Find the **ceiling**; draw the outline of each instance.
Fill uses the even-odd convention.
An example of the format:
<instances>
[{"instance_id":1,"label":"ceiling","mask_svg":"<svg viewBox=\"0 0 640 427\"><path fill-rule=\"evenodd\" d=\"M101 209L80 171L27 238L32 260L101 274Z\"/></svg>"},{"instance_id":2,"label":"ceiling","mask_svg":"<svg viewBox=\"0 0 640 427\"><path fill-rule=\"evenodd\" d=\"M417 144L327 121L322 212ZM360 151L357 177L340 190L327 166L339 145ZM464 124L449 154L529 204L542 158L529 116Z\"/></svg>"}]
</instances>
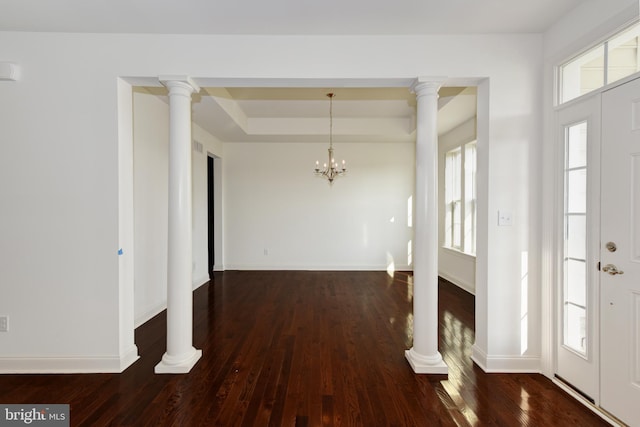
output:
<instances>
[{"instance_id":1,"label":"ceiling","mask_svg":"<svg viewBox=\"0 0 640 427\"><path fill-rule=\"evenodd\" d=\"M179 0L0 0L0 31L186 34L326 35L376 35L502 33L541 33L584 0L326 0ZM193 120L221 140L230 142L259 141L326 142L328 134L328 105L327 92L335 92L333 133L336 141L412 141L415 137L415 96L405 88L342 88L334 91L330 88L205 88L194 99ZM475 89L442 88L440 92L439 135L474 116L476 111ZM143 89L166 98L164 88Z\"/></svg>"},{"instance_id":2,"label":"ceiling","mask_svg":"<svg viewBox=\"0 0 640 427\"><path fill-rule=\"evenodd\" d=\"M316 34L320 35L375 34L495 33L541 33L562 16L584 0L326 0L322 1L302 0L59 0L0 0L0 30L19 31L133 33L192 34Z\"/></svg>"},{"instance_id":3,"label":"ceiling","mask_svg":"<svg viewBox=\"0 0 640 427\"><path fill-rule=\"evenodd\" d=\"M221 141L228 142L328 142L330 125L330 101L326 94L334 93L332 112L333 118L333 138L335 142L413 142L415 138L415 96L406 88L205 88L194 98L192 115L195 122ZM439 93L438 133L443 134L476 115L476 87L442 87ZM137 89L158 96L167 103L166 89L162 87L145 87Z\"/></svg>"}]
</instances>

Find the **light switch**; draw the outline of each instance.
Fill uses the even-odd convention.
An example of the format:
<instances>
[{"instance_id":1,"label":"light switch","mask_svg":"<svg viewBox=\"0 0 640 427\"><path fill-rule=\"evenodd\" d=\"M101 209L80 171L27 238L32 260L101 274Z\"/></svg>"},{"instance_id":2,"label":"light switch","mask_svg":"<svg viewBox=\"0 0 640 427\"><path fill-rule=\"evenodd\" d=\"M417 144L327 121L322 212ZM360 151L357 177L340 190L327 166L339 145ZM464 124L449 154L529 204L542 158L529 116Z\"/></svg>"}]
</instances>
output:
<instances>
[{"instance_id":1,"label":"light switch","mask_svg":"<svg viewBox=\"0 0 640 427\"><path fill-rule=\"evenodd\" d=\"M498 211L498 226L512 226L513 224L512 216L512 212L503 210L499 210L501 211Z\"/></svg>"}]
</instances>

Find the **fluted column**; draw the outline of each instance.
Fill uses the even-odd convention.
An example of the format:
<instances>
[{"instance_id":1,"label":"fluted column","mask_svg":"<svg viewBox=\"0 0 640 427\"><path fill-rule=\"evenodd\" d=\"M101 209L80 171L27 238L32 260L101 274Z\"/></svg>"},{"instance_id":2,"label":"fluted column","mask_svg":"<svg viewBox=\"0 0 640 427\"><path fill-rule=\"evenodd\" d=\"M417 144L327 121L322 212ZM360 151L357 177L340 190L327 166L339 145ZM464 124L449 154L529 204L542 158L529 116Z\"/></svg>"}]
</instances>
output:
<instances>
[{"instance_id":1,"label":"fluted column","mask_svg":"<svg viewBox=\"0 0 640 427\"><path fill-rule=\"evenodd\" d=\"M193 339L192 260L192 175L191 152L191 94L200 90L188 77L161 77L160 81L169 91L169 142L168 245L167 296L167 349L160 362L155 368L155 373L188 373L202 355L202 351L194 348L192 344Z\"/></svg>"},{"instance_id":2,"label":"fluted column","mask_svg":"<svg viewBox=\"0 0 640 427\"><path fill-rule=\"evenodd\" d=\"M438 179L438 138L437 133L438 91L444 80L443 78L418 78L412 87L417 99L416 142L416 170L413 269L414 273L413 296L413 347L404 354L415 373L434 374L448 374L448 368L438 350Z\"/></svg>"}]
</instances>

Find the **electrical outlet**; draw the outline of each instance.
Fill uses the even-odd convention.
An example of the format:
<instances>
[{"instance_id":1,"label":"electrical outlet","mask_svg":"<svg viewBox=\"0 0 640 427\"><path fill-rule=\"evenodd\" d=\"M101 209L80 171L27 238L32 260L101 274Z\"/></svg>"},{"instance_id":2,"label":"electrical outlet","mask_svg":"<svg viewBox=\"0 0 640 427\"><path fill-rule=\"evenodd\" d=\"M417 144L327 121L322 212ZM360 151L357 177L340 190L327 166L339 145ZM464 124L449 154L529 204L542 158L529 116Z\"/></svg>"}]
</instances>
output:
<instances>
[{"instance_id":1,"label":"electrical outlet","mask_svg":"<svg viewBox=\"0 0 640 427\"><path fill-rule=\"evenodd\" d=\"M0 332L8 332L8 316L0 316Z\"/></svg>"},{"instance_id":2,"label":"electrical outlet","mask_svg":"<svg viewBox=\"0 0 640 427\"><path fill-rule=\"evenodd\" d=\"M513 224L512 212L510 211L501 210L499 211L498 212L498 226L512 226Z\"/></svg>"}]
</instances>

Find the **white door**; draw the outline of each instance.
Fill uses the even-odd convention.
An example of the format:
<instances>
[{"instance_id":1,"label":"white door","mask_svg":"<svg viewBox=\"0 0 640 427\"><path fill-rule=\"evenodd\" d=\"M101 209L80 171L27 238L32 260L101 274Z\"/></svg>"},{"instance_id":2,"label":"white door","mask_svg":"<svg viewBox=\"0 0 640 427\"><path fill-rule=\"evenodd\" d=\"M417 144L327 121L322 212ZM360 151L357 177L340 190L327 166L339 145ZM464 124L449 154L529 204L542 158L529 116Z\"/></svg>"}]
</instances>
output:
<instances>
[{"instance_id":1,"label":"white door","mask_svg":"<svg viewBox=\"0 0 640 427\"><path fill-rule=\"evenodd\" d=\"M640 427L640 78L606 92L602 94L601 229L600 314L601 318L601 386L600 406L627 424Z\"/></svg>"},{"instance_id":2,"label":"white door","mask_svg":"<svg viewBox=\"0 0 640 427\"><path fill-rule=\"evenodd\" d=\"M563 174L559 179L561 186L558 203L563 214L558 219L560 233L557 242L561 254L559 268L558 286L556 294L556 319L557 331L555 376L596 404L599 385L597 294L599 250L599 237L598 232L600 204L599 198L600 102L600 95L596 94L579 102L564 106L557 114L558 148L562 164L558 165Z\"/></svg>"}]
</instances>

